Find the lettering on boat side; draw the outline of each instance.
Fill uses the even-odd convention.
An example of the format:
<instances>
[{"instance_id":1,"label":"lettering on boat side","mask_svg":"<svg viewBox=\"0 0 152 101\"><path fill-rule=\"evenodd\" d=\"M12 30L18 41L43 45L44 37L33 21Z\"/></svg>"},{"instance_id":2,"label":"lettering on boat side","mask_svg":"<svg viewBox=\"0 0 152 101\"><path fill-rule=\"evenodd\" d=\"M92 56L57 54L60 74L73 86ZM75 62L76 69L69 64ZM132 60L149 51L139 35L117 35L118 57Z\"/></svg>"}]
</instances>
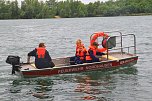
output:
<instances>
[{"instance_id":1,"label":"lettering on boat side","mask_svg":"<svg viewBox=\"0 0 152 101\"><path fill-rule=\"evenodd\" d=\"M90 66L86 66L86 68L85 66L86 70L93 70L101 68L105 68L109 67L107 68L112 67L112 63L105 63L103 64L98 64Z\"/></svg>"},{"instance_id":2,"label":"lettering on boat side","mask_svg":"<svg viewBox=\"0 0 152 101\"><path fill-rule=\"evenodd\" d=\"M83 71L84 69L84 67L79 67L71 68L73 67L69 68L71 67L59 70L58 71L59 75L61 73L67 73L74 72Z\"/></svg>"},{"instance_id":3,"label":"lettering on boat side","mask_svg":"<svg viewBox=\"0 0 152 101\"><path fill-rule=\"evenodd\" d=\"M77 67L73 67L65 68L58 70L58 74L64 73L77 72L87 70L94 70L104 68L108 68L113 66L113 64L111 63L104 63L102 64L94 64L86 66ZM136 59L133 58L131 59L123 60L119 61L120 66L121 65L126 64L130 62L132 62Z\"/></svg>"},{"instance_id":4,"label":"lettering on boat side","mask_svg":"<svg viewBox=\"0 0 152 101\"><path fill-rule=\"evenodd\" d=\"M67 73L73 72L77 72L87 70L94 70L103 68L107 68L112 67L112 63L105 63L103 64L95 64L88 66L74 67L73 67L69 68L71 67L67 68L58 70L58 74Z\"/></svg>"},{"instance_id":5,"label":"lettering on boat side","mask_svg":"<svg viewBox=\"0 0 152 101\"><path fill-rule=\"evenodd\" d=\"M127 59L129 60L124 60L120 61L120 65L128 63L134 61L134 59Z\"/></svg>"}]
</instances>

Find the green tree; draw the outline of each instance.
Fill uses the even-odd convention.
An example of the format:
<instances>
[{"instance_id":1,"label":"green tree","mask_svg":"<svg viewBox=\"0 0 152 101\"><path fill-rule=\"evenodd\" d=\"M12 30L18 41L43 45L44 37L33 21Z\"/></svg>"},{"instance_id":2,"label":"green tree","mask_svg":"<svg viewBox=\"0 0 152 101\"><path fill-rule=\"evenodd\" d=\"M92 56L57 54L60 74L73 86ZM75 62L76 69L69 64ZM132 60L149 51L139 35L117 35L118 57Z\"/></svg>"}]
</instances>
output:
<instances>
[{"instance_id":1,"label":"green tree","mask_svg":"<svg viewBox=\"0 0 152 101\"><path fill-rule=\"evenodd\" d=\"M10 19L11 18L10 5L10 1L7 1L7 2L4 0L0 0L0 19Z\"/></svg>"},{"instance_id":2,"label":"green tree","mask_svg":"<svg viewBox=\"0 0 152 101\"><path fill-rule=\"evenodd\" d=\"M50 0L46 1L45 9L46 8L48 8L49 8L49 9L48 14L49 12L49 17L53 17L57 15L58 15L58 11L57 10L58 4L56 0ZM48 6L49 7L47 7L47 6ZM48 9L47 9L47 10L48 10Z\"/></svg>"},{"instance_id":3,"label":"green tree","mask_svg":"<svg viewBox=\"0 0 152 101\"><path fill-rule=\"evenodd\" d=\"M19 9L17 0L16 0L12 2L11 1L10 6L11 18L16 19L18 19L20 16L20 9Z\"/></svg>"},{"instance_id":4,"label":"green tree","mask_svg":"<svg viewBox=\"0 0 152 101\"><path fill-rule=\"evenodd\" d=\"M19 7L17 0L14 1L0 0L0 19L13 19L24 18L28 19L47 18L51 18L57 15L59 16L68 18L69 17L85 17L104 16L115 16L124 15L143 14L152 14L152 0L110 0L106 2L103 2L97 1L93 3L85 4L78 0L71 0L59 1L59 2L56 0L48 0L44 2L36 0L25 0L21 2L21 7Z\"/></svg>"}]
</instances>

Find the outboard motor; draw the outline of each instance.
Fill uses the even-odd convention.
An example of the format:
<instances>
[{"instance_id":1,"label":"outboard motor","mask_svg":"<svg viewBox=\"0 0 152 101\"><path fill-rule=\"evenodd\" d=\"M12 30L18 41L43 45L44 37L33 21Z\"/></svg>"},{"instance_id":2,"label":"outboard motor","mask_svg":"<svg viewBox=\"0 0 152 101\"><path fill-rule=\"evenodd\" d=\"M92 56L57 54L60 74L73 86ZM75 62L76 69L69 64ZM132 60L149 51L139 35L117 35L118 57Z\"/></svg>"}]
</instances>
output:
<instances>
[{"instance_id":1,"label":"outboard motor","mask_svg":"<svg viewBox=\"0 0 152 101\"><path fill-rule=\"evenodd\" d=\"M6 64L7 63L12 65L12 74L15 74L15 71L19 71L20 65L20 57L19 56L15 56L9 55L6 60Z\"/></svg>"}]
</instances>

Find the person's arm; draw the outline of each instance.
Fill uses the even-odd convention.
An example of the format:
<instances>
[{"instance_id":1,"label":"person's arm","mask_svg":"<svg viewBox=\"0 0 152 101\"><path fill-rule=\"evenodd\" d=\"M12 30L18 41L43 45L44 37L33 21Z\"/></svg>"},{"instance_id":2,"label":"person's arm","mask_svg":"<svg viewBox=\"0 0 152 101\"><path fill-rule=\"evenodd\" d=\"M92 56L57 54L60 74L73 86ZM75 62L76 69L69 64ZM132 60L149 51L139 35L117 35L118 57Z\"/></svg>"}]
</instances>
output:
<instances>
[{"instance_id":1,"label":"person's arm","mask_svg":"<svg viewBox=\"0 0 152 101\"><path fill-rule=\"evenodd\" d=\"M105 55L105 53L99 52L97 52L96 55L103 56L101 55Z\"/></svg>"},{"instance_id":2,"label":"person's arm","mask_svg":"<svg viewBox=\"0 0 152 101\"><path fill-rule=\"evenodd\" d=\"M36 49L28 53L27 59L27 63L30 63L30 56L36 56Z\"/></svg>"},{"instance_id":3,"label":"person's arm","mask_svg":"<svg viewBox=\"0 0 152 101\"><path fill-rule=\"evenodd\" d=\"M100 52L104 52L108 49L106 48L98 48L97 51Z\"/></svg>"}]
</instances>

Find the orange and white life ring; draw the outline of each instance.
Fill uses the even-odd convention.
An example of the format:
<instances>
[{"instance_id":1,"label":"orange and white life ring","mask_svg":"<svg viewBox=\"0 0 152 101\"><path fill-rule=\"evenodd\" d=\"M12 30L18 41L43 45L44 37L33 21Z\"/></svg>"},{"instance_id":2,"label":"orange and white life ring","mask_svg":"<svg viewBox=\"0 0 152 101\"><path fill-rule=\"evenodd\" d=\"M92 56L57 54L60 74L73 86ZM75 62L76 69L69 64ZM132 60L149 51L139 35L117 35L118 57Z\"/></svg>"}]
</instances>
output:
<instances>
[{"instance_id":1,"label":"orange and white life ring","mask_svg":"<svg viewBox=\"0 0 152 101\"><path fill-rule=\"evenodd\" d=\"M103 32L98 32L94 33L91 37L90 44L91 45L96 41L98 37L103 37L102 45L104 47L102 48L97 49L101 52L103 52L107 50L106 46L106 42L108 37L108 35Z\"/></svg>"}]
</instances>

